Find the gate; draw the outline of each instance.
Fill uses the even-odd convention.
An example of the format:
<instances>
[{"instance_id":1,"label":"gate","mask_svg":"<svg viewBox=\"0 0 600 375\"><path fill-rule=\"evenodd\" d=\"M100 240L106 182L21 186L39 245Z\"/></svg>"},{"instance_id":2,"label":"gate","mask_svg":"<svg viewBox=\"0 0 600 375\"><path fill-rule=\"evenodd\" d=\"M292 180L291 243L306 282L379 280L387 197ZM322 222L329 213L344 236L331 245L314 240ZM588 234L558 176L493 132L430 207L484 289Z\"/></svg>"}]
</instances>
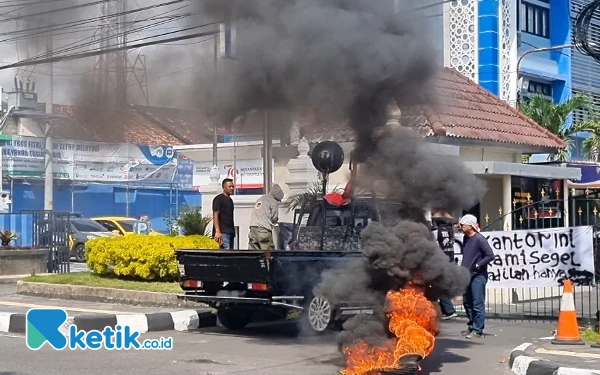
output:
<instances>
[{"instance_id":1,"label":"gate","mask_svg":"<svg viewBox=\"0 0 600 375\"><path fill-rule=\"evenodd\" d=\"M32 216L32 246L35 248L42 248L49 249L48 266L48 273L66 273L70 272L70 266L71 248L69 239L71 230L70 219L73 214L68 212L40 211L21 212Z\"/></svg>"},{"instance_id":2,"label":"gate","mask_svg":"<svg viewBox=\"0 0 600 375\"><path fill-rule=\"evenodd\" d=\"M500 208L493 219L489 213L482 213L481 226L481 231L545 229L570 226L594 226L594 249L595 285L575 286L574 296L577 313L580 324L595 324L599 321L600 301L600 214L600 189L571 190L568 200L554 199L546 194L542 188L539 194L542 199L533 203L529 194L525 195L522 199L515 198L512 203L512 211L504 214ZM537 320L550 321L558 319L562 287L532 287L528 288L488 288L486 294L486 317L494 319L527 320ZM455 305L458 314L464 313L461 298L456 298ZM512 224L511 228L502 228L505 218L510 215ZM555 191L556 198L561 198L562 192Z\"/></svg>"}]
</instances>

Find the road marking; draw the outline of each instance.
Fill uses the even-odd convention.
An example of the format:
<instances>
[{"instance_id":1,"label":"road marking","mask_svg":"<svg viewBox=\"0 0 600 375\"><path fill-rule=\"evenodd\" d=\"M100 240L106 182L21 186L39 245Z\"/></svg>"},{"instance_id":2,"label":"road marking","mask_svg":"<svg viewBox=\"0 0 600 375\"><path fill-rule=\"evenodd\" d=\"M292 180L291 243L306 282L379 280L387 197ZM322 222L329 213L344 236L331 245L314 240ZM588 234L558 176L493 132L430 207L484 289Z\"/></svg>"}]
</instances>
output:
<instances>
[{"instance_id":1,"label":"road marking","mask_svg":"<svg viewBox=\"0 0 600 375\"><path fill-rule=\"evenodd\" d=\"M14 335L4 334L0 334L0 337L15 338L24 338L24 336Z\"/></svg>"},{"instance_id":2,"label":"road marking","mask_svg":"<svg viewBox=\"0 0 600 375\"><path fill-rule=\"evenodd\" d=\"M550 337L544 337L538 339L540 340L552 340L556 337L552 336L548 336Z\"/></svg>"},{"instance_id":3,"label":"road marking","mask_svg":"<svg viewBox=\"0 0 600 375\"><path fill-rule=\"evenodd\" d=\"M528 347L532 345L531 343L524 343L513 349L513 351L525 351Z\"/></svg>"},{"instance_id":4,"label":"road marking","mask_svg":"<svg viewBox=\"0 0 600 375\"><path fill-rule=\"evenodd\" d=\"M44 305L24 303L13 302L5 301L0 301L0 305L9 306L21 307L38 308L60 308L64 309L68 311L79 312L88 312L93 313L110 314L112 315L117 314L121 314L125 315L137 314L130 312L122 312L111 310L90 309L70 307L66 307L51 305ZM139 314L144 314L142 313L136 313Z\"/></svg>"},{"instance_id":5,"label":"road marking","mask_svg":"<svg viewBox=\"0 0 600 375\"><path fill-rule=\"evenodd\" d=\"M573 352L569 351L553 350L549 350L542 348L540 348L535 350L536 353L545 354L551 354L556 355L569 356L583 358L589 358L600 359L600 354L593 353Z\"/></svg>"}]
</instances>

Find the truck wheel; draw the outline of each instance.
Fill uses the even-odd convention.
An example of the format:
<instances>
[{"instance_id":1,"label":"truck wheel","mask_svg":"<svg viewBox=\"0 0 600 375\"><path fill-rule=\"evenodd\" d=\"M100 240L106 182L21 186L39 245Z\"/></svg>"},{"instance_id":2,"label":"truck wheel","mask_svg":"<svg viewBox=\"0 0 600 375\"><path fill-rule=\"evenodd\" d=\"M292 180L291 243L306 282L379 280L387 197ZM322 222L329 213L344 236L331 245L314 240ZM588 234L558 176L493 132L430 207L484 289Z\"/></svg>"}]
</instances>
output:
<instances>
[{"instance_id":1,"label":"truck wheel","mask_svg":"<svg viewBox=\"0 0 600 375\"><path fill-rule=\"evenodd\" d=\"M326 331L332 324L333 317L333 307L327 298L323 296L318 295L313 297L308 306L306 314L306 318L312 330L319 333Z\"/></svg>"},{"instance_id":2,"label":"truck wheel","mask_svg":"<svg viewBox=\"0 0 600 375\"><path fill-rule=\"evenodd\" d=\"M251 316L247 313L239 310L234 310L226 309L224 310L219 310L217 313L217 317L221 324L226 328L230 330L240 330L244 328L249 324L251 320Z\"/></svg>"}]
</instances>

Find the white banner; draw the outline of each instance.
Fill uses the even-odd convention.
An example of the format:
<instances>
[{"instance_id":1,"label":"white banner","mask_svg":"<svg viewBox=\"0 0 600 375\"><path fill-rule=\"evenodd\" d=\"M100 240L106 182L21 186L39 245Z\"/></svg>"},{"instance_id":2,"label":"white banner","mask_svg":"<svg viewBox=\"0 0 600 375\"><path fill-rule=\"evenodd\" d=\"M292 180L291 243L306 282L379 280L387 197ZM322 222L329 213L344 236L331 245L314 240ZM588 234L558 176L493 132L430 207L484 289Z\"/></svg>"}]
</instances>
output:
<instances>
[{"instance_id":1,"label":"white banner","mask_svg":"<svg viewBox=\"0 0 600 375\"><path fill-rule=\"evenodd\" d=\"M220 181L225 178L229 178L234 179L237 188L241 189L258 188L263 188L263 159L251 159L249 160L237 160L234 167L233 161L217 161L221 176ZM194 162L193 185L195 189L210 184L210 170L213 164L212 162Z\"/></svg>"},{"instance_id":2,"label":"white banner","mask_svg":"<svg viewBox=\"0 0 600 375\"><path fill-rule=\"evenodd\" d=\"M53 143L53 168L54 178L68 180L114 182L121 181L142 180L158 182L172 182L177 167L174 150L169 146L155 146L128 144L88 142L56 139ZM5 143L2 147L2 166L4 175L15 177L44 177L44 167L45 143L44 138L16 136L12 136L12 140Z\"/></svg>"},{"instance_id":3,"label":"white banner","mask_svg":"<svg viewBox=\"0 0 600 375\"><path fill-rule=\"evenodd\" d=\"M495 255L495 259L488 265L488 288L550 287L560 286L559 281L567 276L574 281L575 285L588 285L594 282L594 235L592 226L506 231L481 232L487 239ZM462 250L464 233L456 233L455 255L460 265L462 261Z\"/></svg>"}]
</instances>

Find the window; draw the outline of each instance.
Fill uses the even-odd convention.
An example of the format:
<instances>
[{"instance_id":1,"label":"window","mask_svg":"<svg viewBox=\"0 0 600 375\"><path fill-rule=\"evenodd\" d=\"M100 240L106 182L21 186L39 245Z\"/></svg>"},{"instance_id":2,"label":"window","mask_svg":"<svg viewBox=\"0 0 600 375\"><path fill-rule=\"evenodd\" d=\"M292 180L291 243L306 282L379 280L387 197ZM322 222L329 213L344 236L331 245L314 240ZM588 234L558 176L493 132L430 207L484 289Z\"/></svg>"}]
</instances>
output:
<instances>
[{"instance_id":1,"label":"window","mask_svg":"<svg viewBox=\"0 0 600 375\"><path fill-rule=\"evenodd\" d=\"M133 225L135 224L136 220L121 220L116 222L122 227L125 232L133 232Z\"/></svg>"},{"instance_id":2,"label":"window","mask_svg":"<svg viewBox=\"0 0 600 375\"><path fill-rule=\"evenodd\" d=\"M113 222L105 220L96 220L98 223L110 231L114 231L116 230L120 232L121 232L120 230Z\"/></svg>"},{"instance_id":3,"label":"window","mask_svg":"<svg viewBox=\"0 0 600 375\"><path fill-rule=\"evenodd\" d=\"M70 222L72 226L76 232L108 232L108 229L96 222L92 220L86 219L77 219Z\"/></svg>"},{"instance_id":4,"label":"window","mask_svg":"<svg viewBox=\"0 0 600 375\"><path fill-rule=\"evenodd\" d=\"M543 95L548 97L552 97L552 86L551 84L533 81L529 81L529 83L527 91L530 93Z\"/></svg>"},{"instance_id":5,"label":"window","mask_svg":"<svg viewBox=\"0 0 600 375\"><path fill-rule=\"evenodd\" d=\"M519 10L520 26L521 31L545 38L550 38L549 23L549 9L544 7L525 2L522 2Z\"/></svg>"}]
</instances>

